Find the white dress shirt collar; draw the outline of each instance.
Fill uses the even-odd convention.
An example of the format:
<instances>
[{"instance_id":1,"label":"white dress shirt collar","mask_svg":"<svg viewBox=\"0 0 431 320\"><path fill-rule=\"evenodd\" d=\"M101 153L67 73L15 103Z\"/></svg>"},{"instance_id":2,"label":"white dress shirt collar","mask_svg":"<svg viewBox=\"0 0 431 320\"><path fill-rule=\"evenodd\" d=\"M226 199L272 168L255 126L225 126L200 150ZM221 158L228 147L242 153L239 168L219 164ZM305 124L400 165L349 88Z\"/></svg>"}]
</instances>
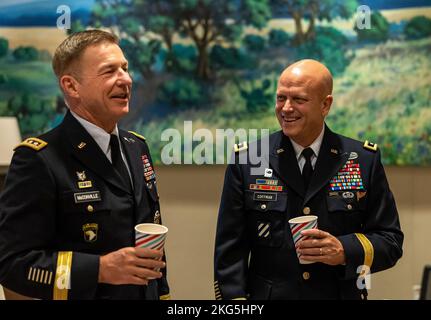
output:
<instances>
[{"instance_id":1,"label":"white dress shirt collar","mask_svg":"<svg viewBox=\"0 0 431 320\"><path fill-rule=\"evenodd\" d=\"M325 125L324 124L320 134L319 135L313 142L309 147L313 150L314 154L314 157L317 158L322 144L325 129ZM298 162L302 152L305 148L289 138L295 151L296 157Z\"/></svg>"},{"instance_id":2,"label":"white dress shirt collar","mask_svg":"<svg viewBox=\"0 0 431 320\"><path fill-rule=\"evenodd\" d=\"M86 130L91 136L95 141L106 156L110 159L110 133L108 133L103 129L88 121L84 119L72 111L71 113L77 120ZM116 125L112 133L118 137L119 133L117 125Z\"/></svg>"}]
</instances>

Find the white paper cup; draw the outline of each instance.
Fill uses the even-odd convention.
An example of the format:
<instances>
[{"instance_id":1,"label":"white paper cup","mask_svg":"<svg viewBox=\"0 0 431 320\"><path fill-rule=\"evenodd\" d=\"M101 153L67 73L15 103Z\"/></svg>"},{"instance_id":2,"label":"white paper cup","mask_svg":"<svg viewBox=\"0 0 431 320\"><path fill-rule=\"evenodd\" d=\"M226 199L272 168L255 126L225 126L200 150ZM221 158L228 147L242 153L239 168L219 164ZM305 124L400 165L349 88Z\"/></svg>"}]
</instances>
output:
<instances>
[{"instance_id":1,"label":"white paper cup","mask_svg":"<svg viewBox=\"0 0 431 320\"><path fill-rule=\"evenodd\" d=\"M168 230L168 228L164 226L159 224L149 223L143 223L135 226L135 247L155 249L158 250L163 250L164 248L166 238ZM155 270L159 272L160 268L157 268Z\"/></svg>"},{"instance_id":2,"label":"white paper cup","mask_svg":"<svg viewBox=\"0 0 431 320\"><path fill-rule=\"evenodd\" d=\"M309 229L317 229L317 223L318 217L313 215L308 215L310 216L302 216L291 219L287 222L289 222L295 247L297 249L298 242L301 240L307 239L309 237L302 236L301 231ZM299 254L296 250L300 265L301 264L310 264L315 262L309 261L305 261L300 258L301 254Z\"/></svg>"}]
</instances>

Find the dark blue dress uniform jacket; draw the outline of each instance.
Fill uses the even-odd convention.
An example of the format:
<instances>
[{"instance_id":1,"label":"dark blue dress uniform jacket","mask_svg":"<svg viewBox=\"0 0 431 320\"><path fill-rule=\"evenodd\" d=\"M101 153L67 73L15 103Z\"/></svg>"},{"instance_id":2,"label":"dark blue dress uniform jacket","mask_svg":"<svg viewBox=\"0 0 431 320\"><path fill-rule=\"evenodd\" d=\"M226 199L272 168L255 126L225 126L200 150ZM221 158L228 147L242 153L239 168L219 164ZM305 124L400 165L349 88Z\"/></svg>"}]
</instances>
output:
<instances>
[{"instance_id":1,"label":"dark blue dress uniform jacket","mask_svg":"<svg viewBox=\"0 0 431 320\"><path fill-rule=\"evenodd\" d=\"M322 144L308 191L304 192L304 186L294 150L289 139L280 131L271 135L269 139L269 154L266 158L273 173L272 177L282 189L267 197L257 196L265 191L250 190L250 184L256 184L256 179L265 177L250 174L251 164L230 164L227 168L218 219L215 248L215 293L217 299L365 299L367 295L366 269L363 265L370 267L372 273L392 267L402 255L403 236L394 199L389 187L381 161L380 151L357 141L335 134L326 127ZM304 265L299 263L295 250L288 220L305 214L318 215L318 228L328 232L340 239L345 251L346 266L331 266L321 263ZM350 159L360 167L363 189L345 188L335 191L331 189L330 182ZM269 227L269 232L257 232L262 224Z\"/></svg>"},{"instance_id":2,"label":"dark blue dress uniform jacket","mask_svg":"<svg viewBox=\"0 0 431 320\"><path fill-rule=\"evenodd\" d=\"M144 158L152 161L144 138L119 129L120 140L127 158L135 190L131 192L94 140L75 118L68 112L63 121L58 127L36 139L26 140L36 148L21 146L16 148L0 200L0 284L23 295L44 299L158 299L167 297L169 290L166 278L166 269L162 279L150 281L148 286L98 284L99 256L125 247L134 246L135 239L134 226L138 223L160 221L160 208L154 175L147 181L144 177Z\"/></svg>"}]
</instances>

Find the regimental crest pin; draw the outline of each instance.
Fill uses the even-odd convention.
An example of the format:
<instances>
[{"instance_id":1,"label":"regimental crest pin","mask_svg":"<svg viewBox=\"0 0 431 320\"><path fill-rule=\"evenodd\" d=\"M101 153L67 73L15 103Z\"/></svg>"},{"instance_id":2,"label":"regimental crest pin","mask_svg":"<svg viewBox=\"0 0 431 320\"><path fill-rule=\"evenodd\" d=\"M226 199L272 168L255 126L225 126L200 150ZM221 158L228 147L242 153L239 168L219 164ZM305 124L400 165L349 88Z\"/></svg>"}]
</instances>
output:
<instances>
[{"instance_id":1,"label":"regimental crest pin","mask_svg":"<svg viewBox=\"0 0 431 320\"><path fill-rule=\"evenodd\" d=\"M86 176L85 171L79 172L77 170L76 174L77 176L80 181L84 181L86 180Z\"/></svg>"},{"instance_id":2,"label":"regimental crest pin","mask_svg":"<svg viewBox=\"0 0 431 320\"><path fill-rule=\"evenodd\" d=\"M94 242L97 240L98 230L98 224L96 223L90 223L83 225L83 227L82 228L84 236L84 240L87 242Z\"/></svg>"}]
</instances>

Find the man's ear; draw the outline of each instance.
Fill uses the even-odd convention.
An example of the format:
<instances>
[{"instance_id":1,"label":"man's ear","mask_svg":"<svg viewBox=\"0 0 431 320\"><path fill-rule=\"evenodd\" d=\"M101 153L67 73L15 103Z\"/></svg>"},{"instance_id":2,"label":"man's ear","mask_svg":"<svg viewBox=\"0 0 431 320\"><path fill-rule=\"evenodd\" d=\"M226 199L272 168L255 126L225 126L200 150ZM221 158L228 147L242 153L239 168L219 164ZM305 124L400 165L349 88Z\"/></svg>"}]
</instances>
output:
<instances>
[{"instance_id":1,"label":"man's ear","mask_svg":"<svg viewBox=\"0 0 431 320\"><path fill-rule=\"evenodd\" d=\"M333 96L331 95L327 95L324 100L322 104L322 114L325 118L328 115L333 101Z\"/></svg>"},{"instance_id":2,"label":"man's ear","mask_svg":"<svg viewBox=\"0 0 431 320\"><path fill-rule=\"evenodd\" d=\"M74 98L79 98L78 86L79 84L75 78L73 76L69 75L64 75L60 78L59 83L65 95Z\"/></svg>"}]
</instances>

